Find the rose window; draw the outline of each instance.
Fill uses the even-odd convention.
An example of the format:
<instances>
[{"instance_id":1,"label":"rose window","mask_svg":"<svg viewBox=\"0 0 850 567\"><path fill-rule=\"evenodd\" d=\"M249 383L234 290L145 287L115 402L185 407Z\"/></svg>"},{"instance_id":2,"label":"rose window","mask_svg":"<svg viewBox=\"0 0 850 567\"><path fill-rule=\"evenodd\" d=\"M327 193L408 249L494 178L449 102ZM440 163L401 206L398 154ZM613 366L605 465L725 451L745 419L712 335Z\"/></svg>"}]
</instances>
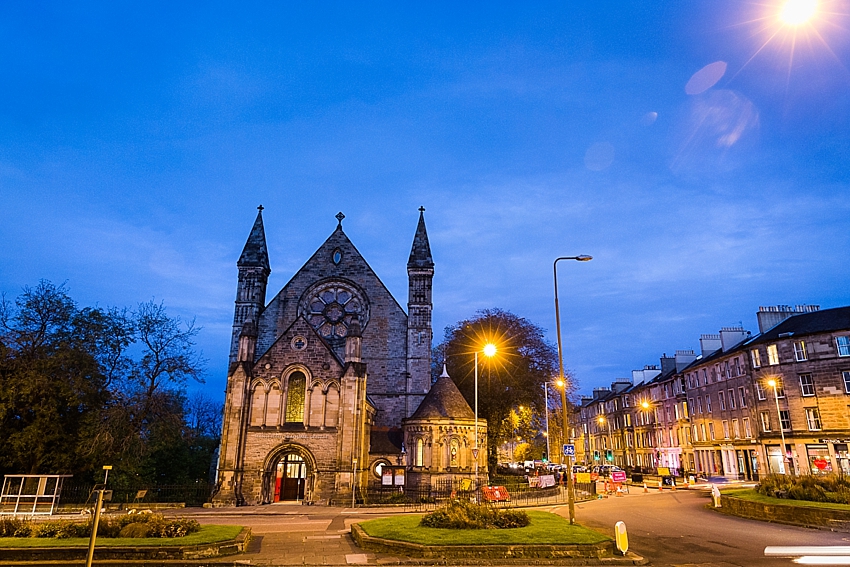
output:
<instances>
[{"instance_id":1,"label":"rose window","mask_svg":"<svg viewBox=\"0 0 850 567\"><path fill-rule=\"evenodd\" d=\"M361 328L365 327L368 317L366 304L361 294L346 283L334 282L321 285L310 290L305 295L301 305L301 313L316 330L325 338L329 340L344 338L347 334L353 317L357 315Z\"/></svg>"}]
</instances>

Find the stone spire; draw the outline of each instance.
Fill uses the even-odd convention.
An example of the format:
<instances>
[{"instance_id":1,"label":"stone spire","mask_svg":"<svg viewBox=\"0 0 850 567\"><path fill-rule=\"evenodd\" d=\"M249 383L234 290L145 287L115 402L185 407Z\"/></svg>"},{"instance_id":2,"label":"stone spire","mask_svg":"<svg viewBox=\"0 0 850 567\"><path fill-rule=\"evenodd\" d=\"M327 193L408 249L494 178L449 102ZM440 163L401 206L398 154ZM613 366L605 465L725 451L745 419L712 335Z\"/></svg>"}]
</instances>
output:
<instances>
[{"instance_id":1,"label":"stone spire","mask_svg":"<svg viewBox=\"0 0 850 567\"><path fill-rule=\"evenodd\" d=\"M267 272L271 272L269 261L263 222L262 215L263 206L259 205L256 219L241 255L237 263L237 267L259 267L264 268Z\"/></svg>"},{"instance_id":2,"label":"stone spire","mask_svg":"<svg viewBox=\"0 0 850 567\"><path fill-rule=\"evenodd\" d=\"M408 268L434 268L434 263L432 257L428 238L424 218L424 207L419 207L420 215L408 263Z\"/></svg>"}]
</instances>

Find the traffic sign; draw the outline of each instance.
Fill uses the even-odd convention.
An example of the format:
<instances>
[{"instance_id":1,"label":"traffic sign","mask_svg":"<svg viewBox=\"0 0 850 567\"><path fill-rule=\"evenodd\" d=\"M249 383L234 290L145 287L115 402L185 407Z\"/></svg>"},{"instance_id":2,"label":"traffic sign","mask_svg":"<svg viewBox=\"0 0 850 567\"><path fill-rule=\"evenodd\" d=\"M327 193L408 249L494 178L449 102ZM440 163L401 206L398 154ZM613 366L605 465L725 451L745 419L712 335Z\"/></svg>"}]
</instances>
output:
<instances>
[{"instance_id":1,"label":"traffic sign","mask_svg":"<svg viewBox=\"0 0 850 567\"><path fill-rule=\"evenodd\" d=\"M573 457L575 456L575 445L573 444L564 444L563 447L563 452L564 456L568 456Z\"/></svg>"}]
</instances>

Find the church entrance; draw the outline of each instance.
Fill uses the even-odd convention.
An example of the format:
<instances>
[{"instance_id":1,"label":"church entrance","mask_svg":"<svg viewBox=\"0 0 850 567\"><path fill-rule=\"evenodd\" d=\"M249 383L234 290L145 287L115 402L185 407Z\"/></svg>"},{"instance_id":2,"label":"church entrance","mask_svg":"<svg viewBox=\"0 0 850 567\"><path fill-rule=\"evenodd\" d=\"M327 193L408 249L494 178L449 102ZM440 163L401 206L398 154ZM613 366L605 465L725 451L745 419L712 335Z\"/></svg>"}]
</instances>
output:
<instances>
[{"instance_id":1,"label":"church entrance","mask_svg":"<svg viewBox=\"0 0 850 567\"><path fill-rule=\"evenodd\" d=\"M275 469L274 492L273 502L284 501L303 500L305 495L306 480L307 472L307 466L303 457L295 453L287 453L282 456Z\"/></svg>"}]
</instances>

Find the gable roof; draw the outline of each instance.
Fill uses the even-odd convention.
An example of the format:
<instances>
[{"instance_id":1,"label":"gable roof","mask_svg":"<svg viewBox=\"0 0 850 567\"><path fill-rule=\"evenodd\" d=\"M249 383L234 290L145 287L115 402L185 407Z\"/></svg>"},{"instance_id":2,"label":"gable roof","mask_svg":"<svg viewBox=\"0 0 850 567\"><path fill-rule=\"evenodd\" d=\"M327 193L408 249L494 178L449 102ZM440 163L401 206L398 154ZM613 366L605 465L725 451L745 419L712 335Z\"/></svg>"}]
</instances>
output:
<instances>
[{"instance_id":1,"label":"gable roof","mask_svg":"<svg viewBox=\"0 0 850 567\"><path fill-rule=\"evenodd\" d=\"M850 306L822 310L791 316L764 333L757 336L747 344L750 345L773 341L790 336L818 334L846 330L850 330Z\"/></svg>"}]
</instances>

